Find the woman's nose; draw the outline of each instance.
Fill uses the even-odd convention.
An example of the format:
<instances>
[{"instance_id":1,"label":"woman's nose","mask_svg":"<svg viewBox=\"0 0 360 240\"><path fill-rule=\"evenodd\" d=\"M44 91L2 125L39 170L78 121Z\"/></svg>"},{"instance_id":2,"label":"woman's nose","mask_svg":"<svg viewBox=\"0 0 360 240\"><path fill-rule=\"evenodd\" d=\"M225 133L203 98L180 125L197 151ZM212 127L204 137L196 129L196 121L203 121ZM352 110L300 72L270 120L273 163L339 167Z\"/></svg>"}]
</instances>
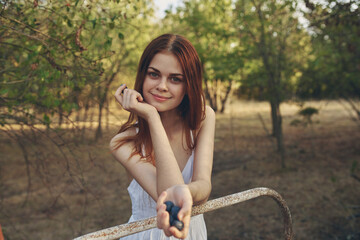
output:
<instances>
[{"instance_id":1,"label":"woman's nose","mask_svg":"<svg viewBox=\"0 0 360 240\"><path fill-rule=\"evenodd\" d=\"M157 84L157 89L160 91L166 91L168 90L167 85L167 79L166 77L162 77L158 85Z\"/></svg>"}]
</instances>

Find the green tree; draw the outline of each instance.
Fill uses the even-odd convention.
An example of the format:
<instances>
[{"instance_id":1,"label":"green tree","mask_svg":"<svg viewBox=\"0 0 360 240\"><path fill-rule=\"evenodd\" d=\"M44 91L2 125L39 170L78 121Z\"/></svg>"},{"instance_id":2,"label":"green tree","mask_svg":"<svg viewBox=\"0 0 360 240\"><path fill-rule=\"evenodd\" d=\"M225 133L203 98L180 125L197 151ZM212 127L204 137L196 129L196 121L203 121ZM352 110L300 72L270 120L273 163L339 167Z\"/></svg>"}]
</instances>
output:
<instances>
[{"instance_id":1,"label":"green tree","mask_svg":"<svg viewBox=\"0 0 360 240\"><path fill-rule=\"evenodd\" d=\"M144 0L134 2L124 1L109 1L101 0L88 2L76 0L70 3L63 2L13 1L5 2L2 8L0 16L1 21L0 34L2 40L0 54L3 68L0 73L0 120L2 125L17 123L32 125L36 123L44 124L48 126L57 116L60 127L64 117L68 118L76 109L79 114L81 107L87 108L98 106L98 127L96 133L96 139L101 136L102 112L107 100L110 86L120 70L125 71L122 67L133 65L138 52L136 48L141 47L146 39L147 30L150 23L149 18L153 15L152 1Z\"/></svg>"},{"instance_id":2,"label":"green tree","mask_svg":"<svg viewBox=\"0 0 360 240\"><path fill-rule=\"evenodd\" d=\"M2 39L1 43L1 60L3 68L1 72L0 82L0 107L2 111L0 117L2 125L14 122L28 124L40 123L49 125L51 121L50 117L58 112L61 116L65 112L69 114L77 105L76 99L81 88L97 79L101 70L101 66L96 64L95 60L86 55L85 49L80 39L81 27L87 10L80 11L79 19L74 20L70 17L76 13L72 8L81 7L68 5L64 3L55 3L51 6L38 4L37 1L15 1L4 3L0 16L1 22L0 34ZM43 118L38 118L37 114L43 114Z\"/></svg>"},{"instance_id":3,"label":"green tree","mask_svg":"<svg viewBox=\"0 0 360 240\"><path fill-rule=\"evenodd\" d=\"M25 239L29 234L24 234L25 228L18 229L18 224L33 222L34 218L28 214L28 208L37 209L43 214L47 226L56 225L61 221L67 228L67 236L57 233L49 238L70 238L91 228L84 223L88 212L87 205L89 197L98 202L99 197L90 187L86 174L94 163L91 143L84 152L88 152L88 159L79 152L83 145L74 146L78 125L73 119L74 113L78 119L81 109L99 108L97 137L101 137L101 113L106 106L113 83L121 77L128 75L134 75L138 59L145 42L149 42L151 28L144 29L152 23L149 19L153 13L151 0L129 1L125 0L113 1L108 0L74 1L20 1L1 1L0 20L0 121L2 133L6 136L14 152L18 149L25 163L27 182L27 186L14 186L22 194L11 206L16 206L16 209L8 209L9 201L1 201L0 208L9 210L1 212L0 219L8 219L2 224L5 234L11 232L11 237L15 239ZM84 207L82 211L71 210L63 198L64 193L73 187L84 193ZM61 212L67 216L64 222L57 217L46 215L56 205L64 207ZM2 190L2 199L10 197L14 194L10 179ZM56 120L60 126L63 122L72 124L70 131L57 128ZM38 189L46 191L39 201ZM35 238L42 238L38 234Z\"/></svg>"},{"instance_id":4,"label":"green tree","mask_svg":"<svg viewBox=\"0 0 360 240\"><path fill-rule=\"evenodd\" d=\"M237 17L236 24L240 43L246 44L247 51L252 60L247 66L252 69L248 72L249 79L257 79L254 85L261 89L262 98L269 101L271 108L272 130L273 136L276 137L278 150L281 156L281 165L285 168L284 151L284 144L282 126L282 118L280 110L280 103L293 96L295 83L301 75L300 66L304 63L304 59L299 59L299 56L304 56L308 37L300 25L296 16L297 2L289 0L281 1L255 0L247 1L237 0L235 10Z\"/></svg>"},{"instance_id":5,"label":"green tree","mask_svg":"<svg viewBox=\"0 0 360 240\"><path fill-rule=\"evenodd\" d=\"M215 111L224 112L226 104L236 84L240 79L240 73L243 62L243 58L239 53L237 46L238 41L235 35L235 29L233 25L233 5L231 0L223 0L219 1L209 0L186 0L183 6L177 8L174 14L169 11L166 17L163 21L163 26L172 26L167 28L171 31L184 35L193 43L202 61L204 71L205 93L210 105Z\"/></svg>"},{"instance_id":6,"label":"green tree","mask_svg":"<svg viewBox=\"0 0 360 240\"><path fill-rule=\"evenodd\" d=\"M103 110L109 99L111 84L117 80L124 81L124 75L134 77L136 72L138 60L145 46L150 40L153 35L154 24L153 21L154 12L151 1L145 0L133 2L130 8L126 8L126 14L124 15L125 21L115 22L110 22L106 32L97 32L97 36L100 40L102 36L107 36L109 40L108 48L112 54L110 57L106 58L101 61L104 71L96 87L96 97L98 109L98 125L95 134L95 140L99 139L102 135L102 122ZM97 47L93 48L97 51L102 50L101 42L99 42ZM111 9L112 13L112 19L117 13L117 9Z\"/></svg>"},{"instance_id":7,"label":"green tree","mask_svg":"<svg viewBox=\"0 0 360 240\"><path fill-rule=\"evenodd\" d=\"M307 9L305 16L309 21L309 27L312 36L313 52L313 57L309 62L308 66L305 70L298 89L298 95L304 98L312 97L315 98L326 98L345 99L357 115L360 120L360 107L358 104L360 97L360 29L359 22L360 12L359 7L360 1L338 1L330 0L315 4L309 1L305 1Z\"/></svg>"}]
</instances>

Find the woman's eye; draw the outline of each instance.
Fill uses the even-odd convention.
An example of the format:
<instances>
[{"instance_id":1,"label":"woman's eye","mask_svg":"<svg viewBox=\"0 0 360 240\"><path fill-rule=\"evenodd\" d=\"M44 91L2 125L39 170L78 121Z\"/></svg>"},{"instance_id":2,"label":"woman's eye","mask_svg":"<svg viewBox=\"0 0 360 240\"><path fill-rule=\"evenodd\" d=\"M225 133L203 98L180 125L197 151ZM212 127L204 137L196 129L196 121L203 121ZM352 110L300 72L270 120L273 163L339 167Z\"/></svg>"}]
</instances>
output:
<instances>
[{"instance_id":1,"label":"woman's eye","mask_svg":"<svg viewBox=\"0 0 360 240\"><path fill-rule=\"evenodd\" d=\"M157 73L154 72L150 72L148 73L150 77L155 78L159 76Z\"/></svg>"},{"instance_id":2,"label":"woman's eye","mask_svg":"<svg viewBox=\"0 0 360 240\"><path fill-rule=\"evenodd\" d=\"M174 82L182 82L183 80L181 78L175 77L171 77L171 80Z\"/></svg>"}]
</instances>

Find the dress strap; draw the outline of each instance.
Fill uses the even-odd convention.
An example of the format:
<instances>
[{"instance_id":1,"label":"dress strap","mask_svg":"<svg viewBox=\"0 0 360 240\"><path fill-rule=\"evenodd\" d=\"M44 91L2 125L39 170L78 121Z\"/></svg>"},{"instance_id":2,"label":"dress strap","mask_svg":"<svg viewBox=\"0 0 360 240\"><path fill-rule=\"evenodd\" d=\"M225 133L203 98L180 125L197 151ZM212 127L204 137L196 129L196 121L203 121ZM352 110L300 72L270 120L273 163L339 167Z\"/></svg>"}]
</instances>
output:
<instances>
[{"instance_id":1,"label":"dress strap","mask_svg":"<svg viewBox=\"0 0 360 240\"><path fill-rule=\"evenodd\" d=\"M142 155L145 156L146 155L145 146L143 143L141 147L142 153ZM139 131L139 128L137 127L135 127L136 133L140 132Z\"/></svg>"}]
</instances>

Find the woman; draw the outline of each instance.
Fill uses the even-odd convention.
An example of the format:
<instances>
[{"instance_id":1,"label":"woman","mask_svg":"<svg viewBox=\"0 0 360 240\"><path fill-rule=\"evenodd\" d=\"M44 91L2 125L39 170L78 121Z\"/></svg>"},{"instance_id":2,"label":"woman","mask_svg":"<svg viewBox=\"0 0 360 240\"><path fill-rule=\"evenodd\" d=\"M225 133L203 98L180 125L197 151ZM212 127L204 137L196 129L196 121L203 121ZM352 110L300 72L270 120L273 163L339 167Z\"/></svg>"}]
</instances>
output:
<instances>
[{"instance_id":1,"label":"woman","mask_svg":"<svg viewBox=\"0 0 360 240\"><path fill-rule=\"evenodd\" d=\"M124 109L130 112L129 119L121 128L119 132L111 141L110 145L114 156L126 169L130 182L128 189L132 203L132 215L129 222L151 217L157 215L157 225L159 229L153 229L129 236L123 239L165 239L171 236L183 239L194 239L199 240L207 238L205 222L202 215L196 216L190 219L192 206L206 202L211 192L211 173L212 169L215 123L215 115L213 110L205 105L205 100L202 88L202 72L201 63L195 49L187 39L179 35L165 34L153 40L146 48L140 60L134 89L129 89L124 85L120 85L114 96ZM172 201L181 208L178 214L178 219L184 223L184 228L180 231L169 223L169 217L164 201Z\"/></svg>"}]
</instances>

